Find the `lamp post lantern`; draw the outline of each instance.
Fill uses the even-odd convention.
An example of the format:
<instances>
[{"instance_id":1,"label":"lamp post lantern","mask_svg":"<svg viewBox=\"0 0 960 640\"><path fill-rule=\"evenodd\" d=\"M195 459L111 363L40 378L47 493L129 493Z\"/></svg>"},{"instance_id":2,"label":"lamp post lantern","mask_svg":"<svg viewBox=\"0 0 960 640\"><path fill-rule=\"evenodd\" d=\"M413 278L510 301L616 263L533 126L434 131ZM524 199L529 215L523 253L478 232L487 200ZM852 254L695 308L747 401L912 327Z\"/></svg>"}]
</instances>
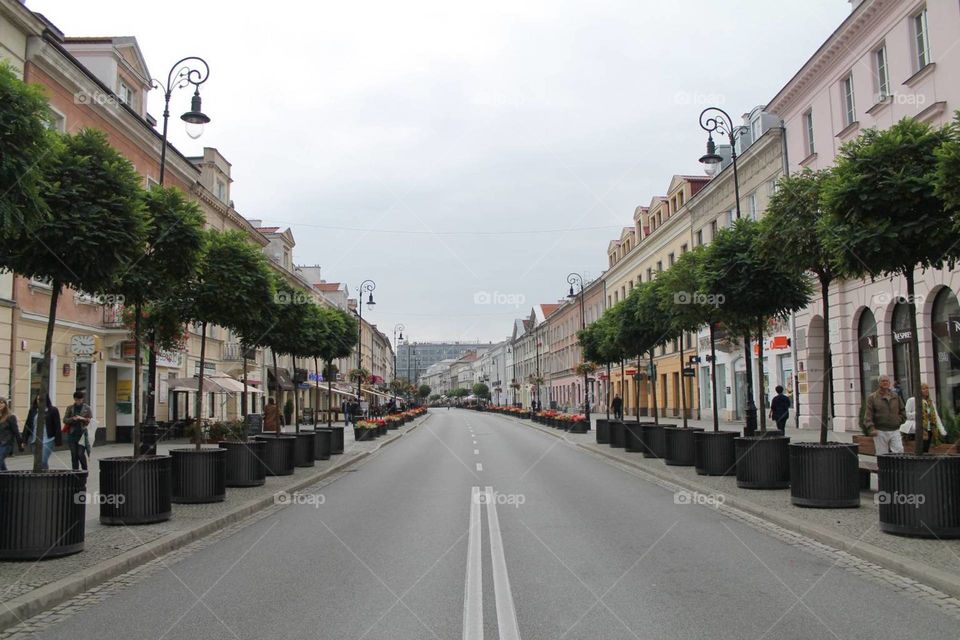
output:
<instances>
[{"instance_id":1,"label":"lamp post lantern","mask_svg":"<svg viewBox=\"0 0 960 640\"><path fill-rule=\"evenodd\" d=\"M376 304L373 298L373 292L376 288L376 283L369 279L363 281L358 288L358 315L359 319L358 352L358 360L357 401L360 402L362 395L362 378L360 374L362 371L362 320L363 298L364 293L368 294L367 306L374 306Z\"/></svg>"},{"instance_id":2,"label":"lamp post lantern","mask_svg":"<svg viewBox=\"0 0 960 640\"><path fill-rule=\"evenodd\" d=\"M395 382L397 379L397 353L399 349L398 334L399 332L399 340L404 340L403 333L406 327L402 324L398 323L393 330L393 345L394 349L393 360L393 378ZM394 402L396 402L397 394L396 389L396 385L394 385Z\"/></svg>"},{"instance_id":3,"label":"lamp post lantern","mask_svg":"<svg viewBox=\"0 0 960 640\"><path fill-rule=\"evenodd\" d=\"M733 121L728 113L717 107L709 107L700 113L700 127L709 133L705 155L700 158L700 162L705 166L706 173L712 177L719 173L723 159L716 151L716 146L712 136L715 131L720 136L726 136L731 147L731 160L734 184L736 219L741 219L741 212L736 143L745 128L733 125ZM745 370L747 389L747 397L745 435L751 435L756 432L758 421L758 410L754 399L753 372L749 334L744 341Z\"/></svg>"},{"instance_id":4,"label":"lamp post lantern","mask_svg":"<svg viewBox=\"0 0 960 640\"><path fill-rule=\"evenodd\" d=\"M165 84L158 80L152 80L152 85L164 91L164 103L160 161L158 185L164 186L170 103L174 89L194 86L194 94L191 100L191 109L180 116L186 124L203 125L210 122L210 118L202 112L202 104L198 88L209 78L209 67L205 59L195 56L188 56L178 61L171 67ZM134 443L138 451L143 445L148 453L156 453L157 431L155 399L155 382L157 374L156 334L151 330L148 340L150 344L148 358L147 393L146 412L142 425L141 443ZM246 405L246 397L243 401L245 411ZM134 416L137 421L141 416ZM138 370L137 375L142 375Z\"/></svg>"},{"instance_id":5,"label":"lamp post lantern","mask_svg":"<svg viewBox=\"0 0 960 640\"><path fill-rule=\"evenodd\" d=\"M579 286L579 300L581 321L580 326L581 330L585 330L584 294L585 290L583 277L577 273L570 273L567 277L567 281L570 286L569 291L568 298L573 299L577 296L574 289L574 285ZM588 374L584 368L583 382L584 398L584 412L587 428L590 428L590 408Z\"/></svg>"}]
</instances>

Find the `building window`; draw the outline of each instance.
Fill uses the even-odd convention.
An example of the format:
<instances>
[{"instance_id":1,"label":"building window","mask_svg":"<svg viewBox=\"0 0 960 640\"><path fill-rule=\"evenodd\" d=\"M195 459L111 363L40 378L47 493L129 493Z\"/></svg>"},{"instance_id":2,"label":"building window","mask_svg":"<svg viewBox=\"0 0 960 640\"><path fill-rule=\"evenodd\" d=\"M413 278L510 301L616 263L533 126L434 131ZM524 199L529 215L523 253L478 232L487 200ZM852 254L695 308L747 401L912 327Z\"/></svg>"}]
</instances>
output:
<instances>
[{"instance_id":1,"label":"building window","mask_svg":"<svg viewBox=\"0 0 960 640\"><path fill-rule=\"evenodd\" d=\"M668 268L673 266L675 262L675 254L671 252L671 253L668 254Z\"/></svg>"},{"instance_id":2,"label":"building window","mask_svg":"<svg viewBox=\"0 0 960 640\"><path fill-rule=\"evenodd\" d=\"M867 396L873 392L878 386L879 368L879 353L877 345L877 327L874 315L869 309L864 309L858 323L858 344L860 372L861 399L865 404Z\"/></svg>"},{"instance_id":3,"label":"building window","mask_svg":"<svg viewBox=\"0 0 960 640\"><path fill-rule=\"evenodd\" d=\"M726 227L729 228L733 226L735 214L733 209L727 211L726 219L727 217L726 223Z\"/></svg>"},{"instance_id":4,"label":"building window","mask_svg":"<svg viewBox=\"0 0 960 640\"><path fill-rule=\"evenodd\" d=\"M656 266L656 271L659 275L663 270L662 261L657 261Z\"/></svg>"},{"instance_id":5,"label":"building window","mask_svg":"<svg viewBox=\"0 0 960 640\"><path fill-rule=\"evenodd\" d=\"M802 117L803 121L804 141L806 152L808 156L815 153L814 134L812 110L807 110Z\"/></svg>"},{"instance_id":6,"label":"building window","mask_svg":"<svg viewBox=\"0 0 960 640\"><path fill-rule=\"evenodd\" d=\"M890 94L890 83L886 49L885 45L882 45L873 52L874 66L875 76L876 102L881 102L887 99Z\"/></svg>"},{"instance_id":7,"label":"building window","mask_svg":"<svg viewBox=\"0 0 960 640\"><path fill-rule=\"evenodd\" d=\"M716 238L718 231L718 224L716 220L712 220L710 225L711 240ZM702 235L701 238L702 241Z\"/></svg>"},{"instance_id":8,"label":"building window","mask_svg":"<svg viewBox=\"0 0 960 640\"><path fill-rule=\"evenodd\" d=\"M653 280L653 272L651 268L647 268L647 280L648 282Z\"/></svg>"},{"instance_id":9,"label":"building window","mask_svg":"<svg viewBox=\"0 0 960 640\"><path fill-rule=\"evenodd\" d=\"M856 121L856 116L854 96L854 87L852 74L848 74L841 82L841 95L844 117L844 124L848 126Z\"/></svg>"},{"instance_id":10,"label":"building window","mask_svg":"<svg viewBox=\"0 0 960 640\"><path fill-rule=\"evenodd\" d=\"M948 417L943 414L960 415L960 305L955 294L949 288L945 288L935 297L932 313L932 326L935 382L935 399L944 420Z\"/></svg>"},{"instance_id":11,"label":"building window","mask_svg":"<svg viewBox=\"0 0 960 640\"><path fill-rule=\"evenodd\" d=\"M703 243L703 233L702 228L701 230L697 230L695 236L695 246L701 246Z\"/></svg>"},{"instance_id":12,"label":"building window","mask_svg":"<svg viewBox=\"0 0 960 640\"><path fill-rule=\"evenodd\" d=\"M688 250L688 246L687 244L683 244L682 246L681 244L681 249L680 251L681 255L685 254Z\"/></svg>"},{"instance_id":13,"label":"building window","mask_svg":"<svg viewBox=\"0 0 960 640\"><path fill-rule=\"evenodd\" d=\"M927 19L927 10L925 7L913 17L913 27L917 70L922 69L930 63L929 37Z\"/></svg>"},{"instance_id":14,"label":"building window","mask_svg":"<svg viewBox=\"0 0 960 640\"><path fill-rule=\"evenodd\" d=\"M750 219L756 220L758 217L758 210L756 194L755 192L748 195L747 199L748 211L748 215Z\"/></svg>"},{"instance_id":15,"label":"building window","mask_svg":"<svg viewBox=\"0 0 960 640\"><path fill-rule=\"evenodd\" d=\"M118 97L122 103L133 106L134 93L124 82L119 82Z\"/></svg>"},{"instance_id":16,"label":"building window","mask_svg":"<svg viewBox=\"0 0 960 640\"><path fill-rule=\"evenodd\" d=\"M226 202L227 196L226 184L223 180L217 179L216 184L216 195L222 202Z\"/></svg>"},{"instance_id":17,"label":"building window","mask_svg":"<svg viewBox=\"0 0 960 640\"><path fill-rule=\"evenodd\" d=\"M49 111L48 127L52 130L62 133L66 133L66 120L65 115L51 108Z\"/></svg>"}]
</instances>

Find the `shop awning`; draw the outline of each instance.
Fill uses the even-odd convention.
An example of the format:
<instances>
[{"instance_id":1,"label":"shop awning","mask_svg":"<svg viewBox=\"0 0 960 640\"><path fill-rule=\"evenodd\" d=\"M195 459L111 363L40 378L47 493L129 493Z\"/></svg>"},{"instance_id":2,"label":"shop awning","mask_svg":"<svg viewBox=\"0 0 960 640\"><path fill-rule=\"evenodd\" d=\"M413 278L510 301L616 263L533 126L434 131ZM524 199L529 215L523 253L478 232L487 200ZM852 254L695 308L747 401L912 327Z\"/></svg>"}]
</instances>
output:
<instances>
[{"instance_id":1,"label":"shop awning","mask_svg":"<svg viewBox=\"0 0 960 640\"><path fill-rule=\"evenodd\" d=\"M203 387L204 392L211 393L221 393L238 394L243 392L243 383L223 373L211 373L204 376ZM177 378L168 380L169 390L173 392L197 392L199 379L195 377L190 378ZM247 393L260 394L261 390L248 384Z\"/></svg>"},{"instance_id":2,"label":"shop awning","mask_svg":"<svg viewBox=\"0 0 960 640\"><path fill-rule=\"evenodd\" d=\"M388 399L392 399L394 395L387 394L373 389L367 388L363 388L363 391L370 394Z\"/></svg>"},{"instance_id":3,"label":"shop awning","mask_svg":"<svg viewBox=\"0 0 960 640\"><path fill-rule=\"evenodd\" d=\"M294 390L294 385L289 370L277 366L276 373L279 380L279 386L281 390L286 390L290 391ZM267 367L268 377L268 384L269 388L274 389L277 387L277 382L274 376L274 367Z\"/></svg>"}]
</instances>

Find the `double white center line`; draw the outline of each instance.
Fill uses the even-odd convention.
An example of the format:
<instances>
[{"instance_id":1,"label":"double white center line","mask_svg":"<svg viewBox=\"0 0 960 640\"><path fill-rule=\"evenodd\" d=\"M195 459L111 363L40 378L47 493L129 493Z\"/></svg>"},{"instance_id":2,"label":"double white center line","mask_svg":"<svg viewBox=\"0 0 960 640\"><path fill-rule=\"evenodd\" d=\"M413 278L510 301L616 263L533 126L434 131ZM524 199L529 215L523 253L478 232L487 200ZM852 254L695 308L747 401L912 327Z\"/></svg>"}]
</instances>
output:
<instances>
[{"instance_id":1,"label":"double white center line","mask_svg":"<svg viewBox=\"0 0 960 640\"><path fill-rule=\"evenodd\" d=\"M488 524L495 602L497 615L499 640L520 640L515 608L508 574L496 505L495 493L489 485L481 492L479 487L472 487L463 620L463 640L483 640L482 567L482 534L480 504L485 502Z\"/></svg>"}]
</instances>

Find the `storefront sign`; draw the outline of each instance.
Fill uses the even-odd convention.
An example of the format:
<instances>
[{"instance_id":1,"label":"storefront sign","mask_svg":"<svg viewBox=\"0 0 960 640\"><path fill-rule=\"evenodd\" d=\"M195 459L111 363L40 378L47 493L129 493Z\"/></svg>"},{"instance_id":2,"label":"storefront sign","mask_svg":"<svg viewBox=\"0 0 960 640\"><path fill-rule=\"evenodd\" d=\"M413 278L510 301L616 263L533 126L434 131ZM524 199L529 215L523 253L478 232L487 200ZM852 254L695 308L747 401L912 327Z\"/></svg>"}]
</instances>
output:
<instances>
[{"instance_id":1,"label":"storefront sign","mask_svg":"<svg viewBox=\"0 0 960 640\"><path fill-rule=\"evenodd\" d=\"M695 377L695 369L693 368L684 368L683 371L683 376L686 377Z\"/></svg>"},{"instance_id":2,"label":"storefront sign","mask_svg":"<svg viewBox=\"0 0 960 640\"><path fill-rule=\"evenodd\" d=\"M132 379L118 379L116 383L116 402L130 402L132 394L132 386L133 382Z\"/></svg>"},{"instance_id":3,"label":"storefront sign","mask_svg":"<svg viewBox=\"0 0 960 640\"><path fill-rule=\"evenodd\" d=\"M904 331L893 331L893 339L896 344L911 342L912 338L912 331L908 330Z\"/></svg>"}]
</instances>

